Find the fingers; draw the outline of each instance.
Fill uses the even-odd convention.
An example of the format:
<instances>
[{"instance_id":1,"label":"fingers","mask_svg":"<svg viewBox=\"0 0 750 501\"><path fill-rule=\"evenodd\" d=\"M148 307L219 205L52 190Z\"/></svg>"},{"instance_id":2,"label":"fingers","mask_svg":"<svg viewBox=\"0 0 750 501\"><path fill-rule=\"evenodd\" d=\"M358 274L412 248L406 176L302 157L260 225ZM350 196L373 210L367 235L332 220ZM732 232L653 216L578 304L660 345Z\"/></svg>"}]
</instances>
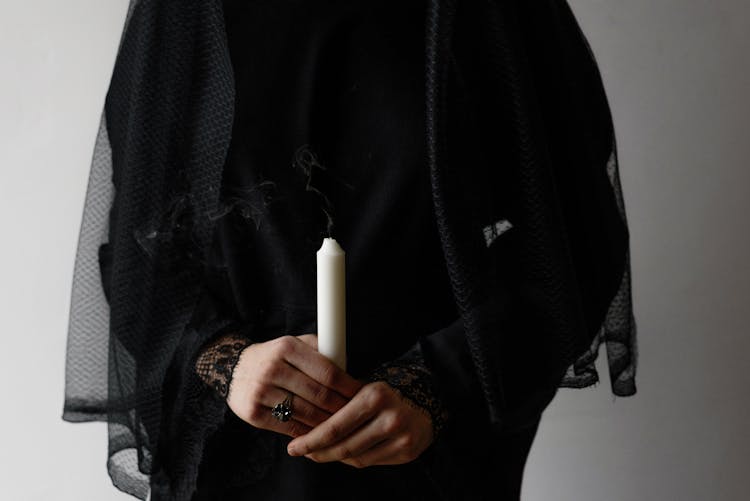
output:
<instances>
[{"instance_id":1,"label":"fingers","mask_svg":"<svg viewBox=\"0 0 750 501\"><path fill-rule=\"evenodd\" d=\"M242 419L254 426L279 432L294 437L306 434L329 419L335 413L344 407L363 385L317 351L317 335L306 334L297 337L286 335L263 343L251 345L244 350L233 378L233 390L228 401L231 409ZM292 420L281 423L272 416L271 409L287 396L287 391L294 395Z\"/></svg>"},{"instance_id":2,"label":"fingers","mask_svg":"<svg viewBox=\"0 0 750 501\"><path fill-rule=\"evenodd\" d=\"M297 338L317 351L318 347L317 339L318 341L318 339L316 334L306 334L302 335L296 336Z\"/></svg>"},{"instance_id":3,"label":"fingers","mask_svg":"<svg viewBox=\"0 0 750 501\"><path fill-rule=\"evenodd\" d=\"M344 406L348 400L337 392L323 385L295 367L283 361L277 363L270 361L264 364L259 370L259 377L258 382L262 385L273 388L278 387L289 391L330 414L334 413Z\"/></svg>"},{"instance_id":4,"label":"fingers","mask_svg":"<svg viewBox=\"0 0 750 501\"><path fill-rule=\"evenodd\" d=\"M342 408L328 419L315 428L307 435L294 440L288 444L287 450L290 455L303 455L327 448L341 441L379 412L382 408L386 407L389 397L385 384L377 382L369 384ZM392 418L385 429L389 429L394 425L401 425Z\"/></svg>"},{"instance_id":5,"label":"fingers","mask_svg":"<svg viewBox=\"0 0 750 501\"><path fill-rule=\"evenodd\" d=\"M294 336L285 335L273 340L277 354L289 363L316 381L348 398L352 398L364 384L342 370L326 357L315 350L308 344Z\"/></svg>"},{"instance_id":6,"label":"fingers","mask_svg":"<svg viewBox=\"0 0 750 501\"><path fill-rule=\"evenodd\" d=\"M305 435L296 438L287 445L289 455L302 455L316 462L340 461L358 468L375 465L401 464L415 460L432 441L429 415L406 402L394 389L384 382L374 382L366 385L346 406Z\"/></svg>"},{"instance_id":7,"label":"fingers","mask_svg":"<svg viewBox=\"0 0 750 501\"><path fill-rule=\"evenodd\" d=\"M407 430L394 433L383 431L381 420L376 418L341 443L328 448L305 455L309 459L318 462L339 461L357 468L380 465L393 465L414 461L426 447L419 445L419 439Z\"/></svg>"},{"instance_id":8,"label":"fingers","mask_svg":"<svg viewBox=\"0 0 750 501\"><path fill-rule=\"evenodd\" d=\"M287 398L289 392L280 387L258 382L250 382L244 388L246 397L243 404L229 405L235 413L249 424L255 427L278 432L293 437L297 437L306 434L329 417L330 413L326 412L299 395L294 394L291 404L292 414L289 420L284 422L278 420L272 413L273 408ZM290 369L298 373L295 369Z\"/></svg>"},{"instance_id":9,"label":"fingers","mask_svg":"<svg viewBox=\"0 0 750 501\"><path fill-rule=\"evenodd\" d=\"M385 465L402 464L411 460L402 456L402 448L397 439L387 439L359 455L354 457L344 459L340 461L356 468L361 468L378 465Z\"/></svg>"},{"instance_id":10,"label":"fingers","mask_svg":"<svg viewBox=\"0 0 750 501\"><path fill-rule=\"evenodd\" d=\"M383 425L383 420L376 418L367 422L343 440L329 447L320 449L304 455L307 458L317 462L324 462L350 460L354 462L353 466L360 466L358 458L377 445L388 440L386 431Z\"/></svg>"},{"instance_id":11,"label":"fingers","mask_svg":"<svg viewBox=\"0 0 750 501\"><path fill-rule=\"evenodd\" d=\"M301 436L309 432L313 428L297 420L294 416L286 422L282 422L276 419L272 414L272 408L264 406L258 405L253 406L249 416L251 424L256 427L273 431L284 434L291 437L296 437Z\"/></svg>"},{"instance_id":12,"label":"fingers","mask_svg":"<svg viewBox=\"0 0 750 501\"><path fill-rule=\"evenodd\" d=\"M316 406L298 394L294 394L292 401L292 418L306 425L311 429L318 425L330 417L331 413L325 411ZM262 409L258 409L259 413L266 412L271 416L271 409L287 397L287 391L281 388L257 384L258 385L250 388L251 395L254 395L255 403Z\"/></svg>"}]
</instances>

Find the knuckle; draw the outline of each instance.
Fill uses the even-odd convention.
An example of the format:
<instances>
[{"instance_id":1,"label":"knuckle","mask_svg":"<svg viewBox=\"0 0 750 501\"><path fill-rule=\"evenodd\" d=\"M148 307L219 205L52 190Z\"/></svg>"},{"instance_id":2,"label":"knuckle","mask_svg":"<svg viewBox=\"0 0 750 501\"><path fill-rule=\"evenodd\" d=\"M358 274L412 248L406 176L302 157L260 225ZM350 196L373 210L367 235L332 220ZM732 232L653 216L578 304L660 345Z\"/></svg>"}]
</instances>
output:
<instances>
[{"instance_id":1,"label":"knuckle","mask_svg":"<svg viewBox=\"0 0 750 501\"><path fill-rule=\"evenodd\" d=\"M287 334L286 335L279 337L277 350L278 349L280 354L285 355L289 354L290 352L294 351L295 338Z\"/></svg>"},{"instance_id":2,"label":"knuckle","mask_svg":"<svg viewBox=\"0 0 750 501\"><path fill-rule=\"evenodd\" d=\"M385 403L387 398L387 394L386 383L382 382L375 382L370 385L368 389L367 398L367 402L371 408L378 408L382 407Z\"/></svg>"},{"instance_id":3,"label":"knuckle","mask_svg":"<svg viewBox=\"0 0 750 501\"><path fill-rule=\"evenodd\" d=\"M328 387L333 387L337 384L338 378L336 367L333 363L326 363L321 367L320 378L320 382L324 385Z\"/></svg>"},{"instance_id":4,"label":"knuckle","mask_svg":"<svg viewBox=\"0 0 750 501\"><path fill-rule=\"evenodd\" d=\"M415 446L415 441L414 437L410 434L405 434L397 440L397 445L401 450L407 452L409 455L414 450Z\"/></svg>"},{"instance_id":5,"label":"knuckle","mask_svg":"<svg viewBox=\"0 0 750 501\"><path fill-rule=\"evenodd\" d=\"M399 431L403 428L405 422L404 418L401 414L397 413L390 413L384 417L384 428L385 432L390 434Z\"/></svg>"},{"instance_id":6,"label":"knuckle","mask_svg":"<svg viewBox=\"0 0 750 501\"><path fill-rule=\"evenodd\" d=\"M284 335L277 338L276 343L276 349L278 354L284 356L290 354L295 348L296 340L293 336L289 335Z\"/></svg>"},{"instance_id":7,"label":"knuckle","mask_svg":"<svg viewBox=\"0 0 750 501\"><path fill-rule=\"evenodd\" d=\"M336 451L336 456L342 459L346 459L354 457L353 456L353 452L349 447L343 445L339 447L338 447Z\"/></svg>"}]
</instances>

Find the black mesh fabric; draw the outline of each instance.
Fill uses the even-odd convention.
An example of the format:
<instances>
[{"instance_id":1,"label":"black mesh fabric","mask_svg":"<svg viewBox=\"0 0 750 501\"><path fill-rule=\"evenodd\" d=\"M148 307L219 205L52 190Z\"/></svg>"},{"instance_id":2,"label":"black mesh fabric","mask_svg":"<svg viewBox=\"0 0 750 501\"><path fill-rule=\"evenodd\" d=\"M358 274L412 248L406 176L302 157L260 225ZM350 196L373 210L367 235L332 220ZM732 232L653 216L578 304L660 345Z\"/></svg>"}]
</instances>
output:
<instances>
[{"instance_id":1,"label":"black mesh fabric","mask_svg":"<svg viewBox=\"0 0 750 501\"><path fill-rule=\"evenodd\" d=\"M502 408L513 408L526 397L513 391L532 381L541 388L550 383L581 389L599 381L594 363L600 343L606 343L612 390L618 397L635 394L636 325L632 309L628 228L618 167L614 125L595 56L566 1L521 2L485 1L474 4L447 1L433 3L427 18L427 138L436 213L452 283L465 326L471 354L488 403L492 421L502 421ZM452 129L462 127L476 127L477 151L467 163L467 151L452 147ZM504 246L491 245L503 230ZM519 353L534 354L532 363Z\"/></svg>"},{"instance_id":2,"label":"black mesh fabric","mask_svg":"<svg viewBox=\"0 0 750 501\"><path fill-rule=\"evenodd\" d=\"M425 16L425 65L426 141L433 199L443 250L474 368L486 402L487 422L500 425L527 397L519 388L586 387L600 380L594 364L601 344L605 345L613 394L623 396L635 394L636 326L632 309L629 238L612 118L595 58L566 1L478 0L430 0ZM197 323L192 322L202 302L205 258L217 216L219 185L232 127L234 89L220 0L131 0L93 155L75 263L69 324L63 420L74 422L105 421L109 427L108 471L116 487L142 500L190 500L206 438L226 419L226 401L195 372L196 356L209 340L232 331L250 337L254 325L219 316ZM456 127L472 127L477 146L468 151L450 141ZM447 461L433 463L435 477L439 479Z\"/></svg>"},{"instance_id":3,"label":"black mesh fabric","mask_svg":"<svg viewBox=\"0 0 750 501\"><path fill-rule=\"evenodd\" d=\"M222 423L227 406L195 373L195 354L208 337L231 325L227 319L216 318L194 329L190 321L201 298L203 249L207 248L220 174L229 139L233 107L232 73L224 36L220 2L177 2L144 0L131 2L105 105L90 176L75 267L66 366L66 389L63 419L70 421L107 421L109 434L108 471L116 487L144 500L151 489L151 499L188 499L192 491L205 438Z\"/></svg>"}]
</instances>

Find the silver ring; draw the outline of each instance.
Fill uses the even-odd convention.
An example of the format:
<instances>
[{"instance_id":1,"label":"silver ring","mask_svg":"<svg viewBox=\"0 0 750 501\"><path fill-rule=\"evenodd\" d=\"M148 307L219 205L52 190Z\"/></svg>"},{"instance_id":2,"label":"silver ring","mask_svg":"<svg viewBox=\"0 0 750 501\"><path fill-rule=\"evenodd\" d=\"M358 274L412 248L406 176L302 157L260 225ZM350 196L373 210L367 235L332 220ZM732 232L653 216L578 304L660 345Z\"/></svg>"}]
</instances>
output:
<instances>
[{"instance_id":1,"label":"silver ring","mask_svg":"<svg viewBox=\"0 0 750 501\"><path fill-rule=\"evenodd\" d=\"M286 422L291 418L292 414L292 402L294 394L288 393L286 397L283 402L276 404L272 409L272 414L274 418L281 422Z\"/></svg>"}]
</instances>

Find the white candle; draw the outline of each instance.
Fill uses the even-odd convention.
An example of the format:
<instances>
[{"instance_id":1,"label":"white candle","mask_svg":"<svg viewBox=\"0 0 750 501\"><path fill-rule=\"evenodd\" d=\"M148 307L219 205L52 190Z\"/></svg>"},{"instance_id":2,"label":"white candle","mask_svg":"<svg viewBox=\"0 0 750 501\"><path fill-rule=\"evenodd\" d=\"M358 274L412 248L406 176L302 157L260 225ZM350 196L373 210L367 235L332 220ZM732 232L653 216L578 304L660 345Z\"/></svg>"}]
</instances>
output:
<instances>
[{"instance_id":1,"label":"white candle","mask_svg":"<svg viewBox=\"0 0 750 501\"><path fill-rule=\"evenodd\" d=\"M345 253L334 238L324 238L322 245L316 254L317 262L317 327L318 351L330 359L341 369L346 370L346 311L345 288Z\"/></svg>"}]
</instances>

